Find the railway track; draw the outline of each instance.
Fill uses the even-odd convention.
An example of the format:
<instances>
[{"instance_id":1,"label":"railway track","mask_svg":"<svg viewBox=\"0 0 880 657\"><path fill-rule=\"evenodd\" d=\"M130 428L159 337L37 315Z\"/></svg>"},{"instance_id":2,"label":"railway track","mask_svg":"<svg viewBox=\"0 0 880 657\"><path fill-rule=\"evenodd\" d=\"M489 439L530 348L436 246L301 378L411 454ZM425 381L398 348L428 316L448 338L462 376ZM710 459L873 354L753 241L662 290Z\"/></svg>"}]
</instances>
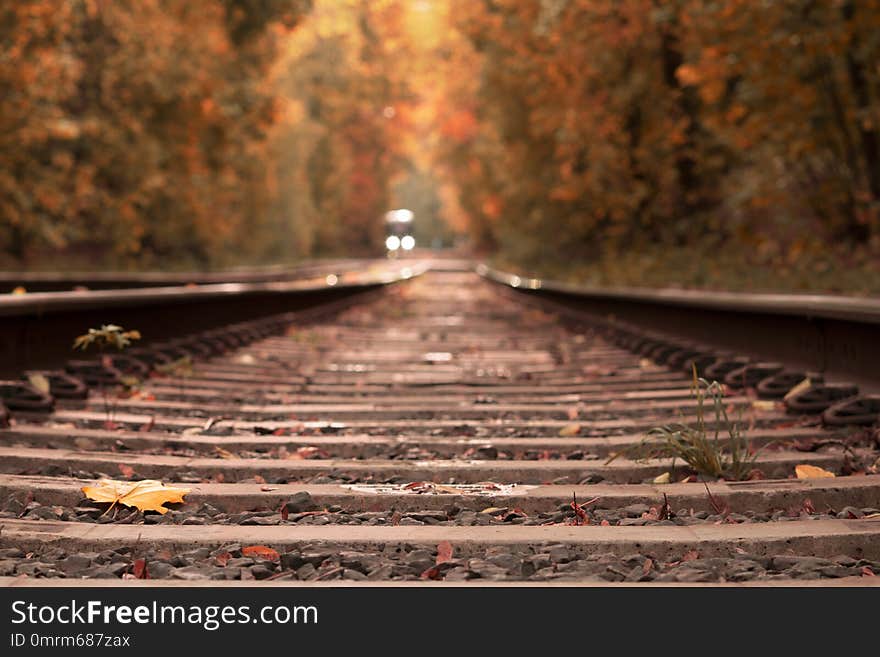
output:
<instances>
[{"instance_id":1,"label":"railway track","mask_svg":"<svg viewBox=\"0 0 880 657\"><path fill-rule=\"evenodd\" d=\"M543 297L524 297L464 269L439 268L362 296L199 334L198 338L157 345L113 366L139 372L141 386L108 402L95 382L84 399L63 392L51 404L31 390L6 395L11 418L0 434L0 574L7 585L97 578L106 583L149 577L153 582L299 582L638 583L876 584L880 579L880 448L876 426L852 410L873 408L850 389L818 379L781 399L805 375L785 367L770 367L639 331L636 325L582 315ZM741 481L704 476L679 460L634 458L647 430L674 422L696 423L700 407L694 396L688 360L728 381L723 406L745 431L756 457ZM93 502L81 490L101 479L133 481L152 478L190 491L164 514ZM159 373L155 366L182 356L192 357L192 371ZM837 476L797 479L796 468L805 464Z\"/></svg>"}]
</instances>

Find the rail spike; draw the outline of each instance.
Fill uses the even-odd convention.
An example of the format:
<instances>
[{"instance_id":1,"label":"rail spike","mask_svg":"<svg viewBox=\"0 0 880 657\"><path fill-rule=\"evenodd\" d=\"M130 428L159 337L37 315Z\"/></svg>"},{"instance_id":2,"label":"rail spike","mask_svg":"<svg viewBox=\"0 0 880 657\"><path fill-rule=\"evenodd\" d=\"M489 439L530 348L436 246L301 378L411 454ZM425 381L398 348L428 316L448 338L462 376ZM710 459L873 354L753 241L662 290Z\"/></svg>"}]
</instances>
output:
<instances>
[{"instance_id":1,"label":"rail spike","mask_svg":"<svg viewBox=\"0 0 880 657\"><path fill-rule=\"evenodd\" d=\"M858 395L858 387L852 384L840 383L830 383L818 382L812 384L804 390L785 397L784 402L787 410L792 413L805 414L821 413L835 404Z\"/></svg>"},{"instance_id":2,"label":"rail spike","mask_svg":"<svg viewBox=\"0 0 880 657\"><path fill-rule=\"evenodd\" d=\"M44 393L31 384L25 382L12 380L1 380L0 385L0 398L8 411L43 412L51 412L54 408L54 398L49 394Z\"/></svg>"},{"instance_id":3,"label":"rail spike","mask_svg":"<svg viewBox=\"0 0 880 657\"><path fill-rule=\"evenodd\" d=\"M50 394L57 399L65 399L78 400L88 398L88 387L83 379L72 375L62 370L29 370L24 373L24 380L29 381L36 376L42 376L48 381L50 388Z\"/></svg>"},{"instance_id":4,"label":"rail spike","mask_svg":"<svg viewBox=\"0 0 880 657\"><path fill-rule=\"evenodd\" d=\"M836 403L828 407L822 414L823 423L830 426L840 426L853 425L868 426L880 423L880 395L863 395Z\"/></svg>"}]
</instances>

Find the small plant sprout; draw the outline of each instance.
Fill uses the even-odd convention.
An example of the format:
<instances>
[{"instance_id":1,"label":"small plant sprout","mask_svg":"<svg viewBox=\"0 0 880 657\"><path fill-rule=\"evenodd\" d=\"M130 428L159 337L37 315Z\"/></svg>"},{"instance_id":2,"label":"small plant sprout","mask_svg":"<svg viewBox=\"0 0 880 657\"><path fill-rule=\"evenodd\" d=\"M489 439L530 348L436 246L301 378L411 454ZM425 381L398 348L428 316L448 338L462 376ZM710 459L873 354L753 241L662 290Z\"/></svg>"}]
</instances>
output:
<instances>
[{"instance_id":1,"label":"small plant sprout","mask_svg":"<svg viewBox=\"0 0 880 657\"><path fill-rule=\"evenodd\" d=\"M127 331L121 327L113 324L107 324L98 329L89 329L88 333L78 336L74 341L72 349L84 351L94 345L102 355L102 364L106 367L112 366L112 360L107 356L103 355L106 348L115 347L119 352L130 346L131 342L141 338L140 332L136 330ZM101 387L105 416L105 428L111 429L115 426L113 420L116 404L110 402L108 387L102 383ZM129 390L135 388L139 382L135 377L124 377L120 382Z\"/></svg>"},{"instance_id":2,"label":"small plant sprout","mask_svg":"<svg viewBox=\"0 0 880 657\"><path fill-rule=\"evenodd\" d=\"M102 353L105 347L113 346L121 351L130 345L132 340L139 340L141 336L140 332L136 330L125 331L122 327L112 324L102 325L100 329L89 329L88 333L79 336L74 340L73 349L79 349L85 351L89 346L96 345Z\"/></svg>"},{"instance_id":3,"label":"small plant sprout","mask_svg":"<svg viewBox=\"0 0 880 657\"><path fill-rule=\"evenodd\" d=\"M672 458L674 467L675 459L682 459L697 473L705 476L735 480L747 479L758 455L752 451L750 443L737 424L730 421L723 401L724 387L716 381L710 382L697 376L696 367L693 372L692 393L697 402L696 422L689 424L679 422L651 429L640 443L611 457L608 462L619 456L625 456L637 461ZM711 403L714 416L714 431L707 428L706 411L707 400Z\"/></svg>"}]
</instances>

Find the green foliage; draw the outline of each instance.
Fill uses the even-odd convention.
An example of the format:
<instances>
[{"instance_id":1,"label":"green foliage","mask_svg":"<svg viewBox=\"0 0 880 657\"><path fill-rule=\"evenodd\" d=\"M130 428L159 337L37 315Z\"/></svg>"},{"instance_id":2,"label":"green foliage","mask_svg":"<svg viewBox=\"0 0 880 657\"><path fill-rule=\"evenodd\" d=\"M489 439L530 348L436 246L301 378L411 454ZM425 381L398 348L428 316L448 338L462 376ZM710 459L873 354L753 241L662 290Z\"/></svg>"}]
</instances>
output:
<instances>
[{"instance_id":1,"label":"green foliage","mask_svg":"<svg viewBox=\"0 0 880 657\"><path fill-rule=\"evenodd\" d=\"M637 460L660 459L673 459L681 459L697 473L708 476L733 480L745 480L753 468L758 453L751 451L750 442L736 423L730 421L723 400L723 386L716 381L710 382L698 377L695 368L692 391L697 403L696 422L692 424L676 423L652 429L641 443L613 457L609 461L621 455ZM707 428L705 406L708 398L714 417L714 431ZM723 438L719 437L722 431L727 435Z\"/></svg>"}]
</instances>

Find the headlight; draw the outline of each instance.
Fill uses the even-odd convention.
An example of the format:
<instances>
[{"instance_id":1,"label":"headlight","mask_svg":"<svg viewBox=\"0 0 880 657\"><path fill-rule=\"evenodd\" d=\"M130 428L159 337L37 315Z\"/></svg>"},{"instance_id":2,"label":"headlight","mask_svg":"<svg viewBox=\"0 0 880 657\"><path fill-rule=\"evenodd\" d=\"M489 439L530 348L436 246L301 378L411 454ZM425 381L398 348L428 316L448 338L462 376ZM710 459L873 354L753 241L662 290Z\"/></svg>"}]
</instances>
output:
<instances>
[{"instance_id":1,"label":"headlight","mask_svg":"<svg viewBox=\"0 0 880 657\"><path fill-rule=\"evenodd\" d=\"M400 241L400 245L403 249L408 251L413 249L415 245L415 241L414 237L410 235L405 235Z\"/></svg>"},{"instance_id":2,"label":"headlight","mask_svg":"<svg viewBox=\"0 0 880 657\"><path fill-rule=\"evenodd\" d=\"M390 251L395 251L400 248L401 244L401 239L394 235L392 235L387 237L385 242L386 248Z\"/></svg>"}]
</instances>

